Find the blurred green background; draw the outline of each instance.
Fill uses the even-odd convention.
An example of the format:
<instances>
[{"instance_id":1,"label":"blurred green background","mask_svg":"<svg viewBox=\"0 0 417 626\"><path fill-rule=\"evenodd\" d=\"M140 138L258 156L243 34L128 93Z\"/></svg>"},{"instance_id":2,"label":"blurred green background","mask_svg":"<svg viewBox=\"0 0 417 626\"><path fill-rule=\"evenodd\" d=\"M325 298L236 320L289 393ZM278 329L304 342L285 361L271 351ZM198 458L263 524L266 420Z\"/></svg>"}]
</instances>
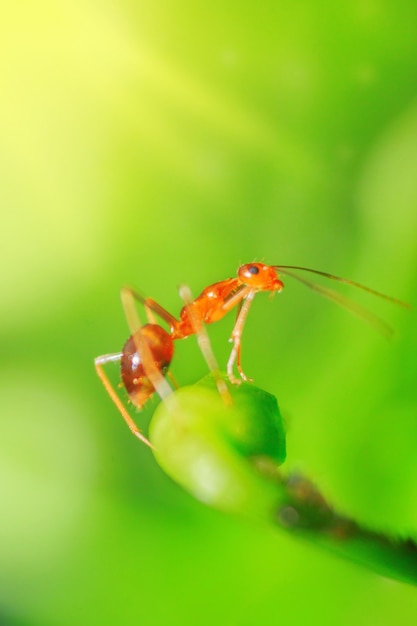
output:
<instances>
[{"instance_id":1,"label":"blurred green background","mask_svg":"<svg viewBox=\"0 0 417 626\"><path fill-rule=\"evenodd\" d=\"M196 295L206 285L233 275L240 263L258 259L273 264L299 264L341 274L416 304L417 236L417 9L414 1L358 0L348 3L221 2L43 1L4 5L0 24L1 390L0 455L0 625L61 626L108 624L248 626L254 624L411 624L417 619L416 590L379 577L275 531L222 515L194 501L162 473L149 450L132 437L94 373L94 356L120 350L128 334L118 295L121 284L131 283L176 314L181 309L176 287L185 281ZM399 331L393 342L384 341L372 328L288 279L285 292L272 300L261 294L255 301L244 335L243 367L258 385L277 395L288 424L288 464L313 478L339 510L376 529L417 536L417 338L415 315L347 288L340 289L388 320ZM207 371L193 338L178 344L173 370L181 383L192 382ZM220 363L227 359L233 315L209 329ZM149 406L137 419L145 429L153 409Z\"/></svg>"}]
</instances>

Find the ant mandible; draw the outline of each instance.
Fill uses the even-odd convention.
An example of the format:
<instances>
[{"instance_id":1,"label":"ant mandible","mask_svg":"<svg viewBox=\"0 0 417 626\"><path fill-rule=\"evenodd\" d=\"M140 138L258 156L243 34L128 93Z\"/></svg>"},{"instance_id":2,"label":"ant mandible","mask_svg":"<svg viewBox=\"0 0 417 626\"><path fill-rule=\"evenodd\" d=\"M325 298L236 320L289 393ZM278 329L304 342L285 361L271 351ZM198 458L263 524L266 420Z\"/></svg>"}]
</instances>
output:
<instances>
[{"instance_id":1,"label":"ant mandible","mask_svg":"<svg viewBox=\"0 0 417 626\"><path fill-rule=\"evenodd\" d=\"M213 284L205 288L194 301L187 287L182 287L179 292L185 302L177 319L155 301L142 295L129 286L121 289L121 300L131 335L125 344L122 352L99 356L95 360L96 370L105 387L133 434L150 447L150 443L135 424L104 371L103 366L110 362L119 361L121 366L121 378L130 400L140 410L156 390L163 399L172 391L165 377L173 357L175 340L195 334L210 370L215 374L219 390L226 403L230 398L226 385L220 375L204 326L220 320L233 308L237 308L236 320L231 335L233 346L227 364L227 375L231 383L236 384L240 382L233 374L235 362L241 379L248 380L241 367L241 338L245 322L252 302L258 292L281 292L284 286L279 274L287 275L299 281L308 287L343 306L371 323L384 335L390 335L393 331L385 322L357 304L328 288L310 281L294 272L308 272L359 288L379 297L407 308L408 304L353 281L320 271L298 266L270 266L255 262L240 266L236 276ZM141 324L134 301L140 302L144 307L148 320L146 325ZM155 314L168 324L169 332L156 322Z\"/></svg>"}]
</instances>

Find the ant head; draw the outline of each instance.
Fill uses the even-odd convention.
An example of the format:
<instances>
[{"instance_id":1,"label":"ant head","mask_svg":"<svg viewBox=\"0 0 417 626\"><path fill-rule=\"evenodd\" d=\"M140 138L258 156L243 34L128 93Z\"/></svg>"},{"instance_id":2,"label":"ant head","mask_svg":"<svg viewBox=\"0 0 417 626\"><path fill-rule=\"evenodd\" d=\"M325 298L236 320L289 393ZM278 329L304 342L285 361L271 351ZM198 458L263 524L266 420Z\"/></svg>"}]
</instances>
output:
<instances>
[{"instance_id":1,"label":"ant head","mask_svg":"<svg viewBox=\"0 0 417 626\"><path fill-rule=\"evenodd\" d=\"M241 283L260 291L281 291L284 285L283 283L279 278L276 269L270 266L259 263L251 263L240 266L238 273L238 278Z\"/></svg>"}]
</instances>

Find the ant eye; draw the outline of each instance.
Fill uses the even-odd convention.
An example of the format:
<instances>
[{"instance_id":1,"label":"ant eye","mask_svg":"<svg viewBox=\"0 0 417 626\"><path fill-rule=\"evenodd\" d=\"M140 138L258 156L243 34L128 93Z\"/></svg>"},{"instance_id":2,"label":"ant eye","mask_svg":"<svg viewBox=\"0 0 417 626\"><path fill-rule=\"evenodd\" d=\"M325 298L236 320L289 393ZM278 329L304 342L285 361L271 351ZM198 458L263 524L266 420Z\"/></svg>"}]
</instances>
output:
<instances>
[{"instance_id":1,"label":"ant eye","mask_svg":"<svg viewBox=\"0 0 417 626\"><path fill-rule=\"evenodd\" d=\"M259 273L259 268L256 266L253 265L248 268L249 273L255 275Z\"/></svg>"}]
</instances>

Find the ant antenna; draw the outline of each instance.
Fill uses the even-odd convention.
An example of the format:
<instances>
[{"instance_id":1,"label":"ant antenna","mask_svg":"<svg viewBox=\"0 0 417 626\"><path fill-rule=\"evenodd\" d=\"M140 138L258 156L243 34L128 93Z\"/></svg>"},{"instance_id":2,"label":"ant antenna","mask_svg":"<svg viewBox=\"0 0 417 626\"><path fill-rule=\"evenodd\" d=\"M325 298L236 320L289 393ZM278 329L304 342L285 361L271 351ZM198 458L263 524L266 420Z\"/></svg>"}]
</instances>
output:
<instances>
[{"instance_id":1,"label":"ant antenna","mask_svg":"<svg viewBox=\"0 0 417 626\"><path fill-rule=\"evenodd\" d=\"M286 265L274 266L275 268L292 277L302 281L297 275L282 270L291 269L309 272L333 280L350 285L365 291L371 294L391 302L404 308L410 309L412 307L407 303L394 297L390 296L359 283L352 280L341 277L325 272L305 267ZM313 283L308 284L306 281L307 286L309 286Z\"/></svg>"},{"instance_id":2,"label":"ant antenna","mask_svg":"<svg viewBox=\"0 0 417 626\"><path fill-rule=\"evenodd\" d=\"M335 302L370 324L379 332L387 338L391 338L395 332L392 327L379 317L357 303L331 289L308 280L287 269L288 268L309 271L362 289L372 294L405 307L409 309L409 305L401 301L354 282L347 279L343 279L326 273L299 267L287 266L276 266L281 273L297 280L314 291Z\"/></svg>"}]
</instances>

